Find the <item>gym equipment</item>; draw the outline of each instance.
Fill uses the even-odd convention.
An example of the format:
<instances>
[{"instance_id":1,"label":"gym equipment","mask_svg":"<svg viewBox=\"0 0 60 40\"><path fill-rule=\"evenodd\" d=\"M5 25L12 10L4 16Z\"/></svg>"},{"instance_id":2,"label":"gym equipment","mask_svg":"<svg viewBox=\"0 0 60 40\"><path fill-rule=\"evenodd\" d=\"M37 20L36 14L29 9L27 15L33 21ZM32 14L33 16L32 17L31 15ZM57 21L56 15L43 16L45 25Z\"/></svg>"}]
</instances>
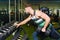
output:
<instances>
[{"instance_id":1,"label":"gym equipment","mask_svg":"<svg viewBox=\"0 0 60 40\"><path fill-rule=\"evenodd\" d=\"M12 22L5 25L1 27L0 28L0 40L4 40L14 32L16 31L15 35L13 36L12 40L17 40L19 38L20 34L20 32L24 29L20 27L18 28L16 28L16 24L19 22L15 21L17 22L13 21ZM24 34L23 37L24 35L27 36L25 33L25 32L24 30ZM28 38L26 37L27 38L23 40L25 40ZM24 38L25 38L25 37L24 36ZM23 38L22 37L22 39L23 39Z\"/></svg>"},{"instance_id":2,"label":"gym equipment","mask_svg":"<svg viewBox=\"0 0 60 40\"><path fill-rule=\"evenodd\" d=\"M12 23L9 23L1 27L0 28L0 40L3 40L7 38L7 36L8 36L14 31L18 28L14 27L13 23L15 22L10 22Z\"/></svg>"},{"instance_id":3,"label":"gym equipment","mask_svg":"<svg viewBox=\"0 0 60 40\"><path fill-rule=\"evenodd\" d=\"M21 27L19 28L18 28L13 38L11 39L14 40L28 40L28 39L27 35L22 27ZM23 36L20 32L22 31L24 33Z\"/></svg>"},{"instance_id":4,"label":"gym equipment","mask_svg":"<svg viewBox=\"0 0 60 40\"><path fill-rule=\"evenodd\" d=\"M50 16L49 12L49 8L45 7L42 7L38 9L45 13L49 16Z\"/></svg>"}]
</instances>

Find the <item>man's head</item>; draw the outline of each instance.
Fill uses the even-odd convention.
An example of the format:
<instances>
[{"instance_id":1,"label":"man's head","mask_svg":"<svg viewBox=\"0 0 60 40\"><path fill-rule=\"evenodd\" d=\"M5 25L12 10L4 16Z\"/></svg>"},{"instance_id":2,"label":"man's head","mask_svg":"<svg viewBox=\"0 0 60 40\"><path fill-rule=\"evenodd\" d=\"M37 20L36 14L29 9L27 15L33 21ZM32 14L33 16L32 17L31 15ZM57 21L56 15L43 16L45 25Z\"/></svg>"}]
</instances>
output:
<instances>
[{"instance_id":1,"label":"man's head","mask_svg":"<svg viewBox=\"0 0 60 40\"><path fill-rule=\"evenodd\" d=\"M31 4L29 3L24 3L25 8L25 12L28 13L29 13L31 8Z\"/></svg>"},{"instance_id":2,"label":"man's head","mask_svg":"<svg viewBox=\"0 0 60 40\"><path fill-rule=\"evenodd\" d=\"M31 4L29 3L24 3L24 6L27 7L31 7Z\"/></svg>"}]
</instances>

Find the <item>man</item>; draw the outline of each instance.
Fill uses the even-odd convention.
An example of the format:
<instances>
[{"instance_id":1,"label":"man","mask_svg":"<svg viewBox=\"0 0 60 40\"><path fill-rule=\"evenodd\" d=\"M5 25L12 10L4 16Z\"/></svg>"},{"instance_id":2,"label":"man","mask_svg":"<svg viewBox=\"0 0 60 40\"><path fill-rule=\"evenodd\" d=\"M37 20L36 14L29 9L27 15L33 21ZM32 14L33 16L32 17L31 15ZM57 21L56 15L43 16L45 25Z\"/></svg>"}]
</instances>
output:
<instances>
[{"instance_id":1,"label":"man","mask_svg":"<svg viewBox=\"0 0 60 40\"><path fill-rule=\"evenodd\" d=\"M24 24L25 24L32 19L32 20L36 19L40 19L39 20L34 22L38 23L37 22L39 23L43 18L44 21L46 22L43 23L44 25L41 30L39 26L38 29L39 31L40 29L39 34L36 30L33 34L34 40L38 40L37 35L38 33L39 35L40 31L44 33L45 32L47 31L47 28L50 22L50 17L41 11L39 10L33 10L30 4L25 4L25 12L28 14L30 14L29 17L28 17L23 21L18 24L16 24L17 26L18 27ZM39 25L40 25L41 24L39 24ZM59 35L59 37L60 37L60 36ZM42 18L42 19L41 19L41 18Z\"/></svg>"}]
</instances>

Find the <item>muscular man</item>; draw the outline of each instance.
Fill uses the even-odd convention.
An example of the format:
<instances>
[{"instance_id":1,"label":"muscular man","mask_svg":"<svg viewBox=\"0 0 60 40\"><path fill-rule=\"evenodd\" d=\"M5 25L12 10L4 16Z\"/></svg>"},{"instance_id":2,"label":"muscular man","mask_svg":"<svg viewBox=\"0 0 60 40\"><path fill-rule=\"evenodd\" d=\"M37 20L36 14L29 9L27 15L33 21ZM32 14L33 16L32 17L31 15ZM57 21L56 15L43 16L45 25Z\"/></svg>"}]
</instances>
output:
<instances>
[{"instance_id":1,"label":"muscular man","mask_svg":"<svg viewBox=\"0 0 60 40\"><path fill-rule=\"evenodd\" d=\"M50 17L41 11L40 10L33 10L33 9L30 4L25 4L25 11L27 14L30 14L29 17L28 17L23 21L18 24L17 24L17 27L18 27L24 24L26 24L28 21L30 21L31 19L34 20L35 23L37 23L38 27L37 29L39 29L33 33L33 38L34 38L34 40L38 40L38 38L37 38L37 34L40 34L40 31L43 32L43 33L46 32L50 28L51 29L51 27L49 25L52 25L50 24ZM55 32L55 30L52 28L51 34L53 34L55 35L58 36L57 38L59 38L60 36L58 36L58 34ZM41 22L42 21L42 22ZM39 30L39 31L38 31ZM55 33L55 34L54 33ZM44 36L44 35L43 36Z\"/></svg>"}]
</instances>

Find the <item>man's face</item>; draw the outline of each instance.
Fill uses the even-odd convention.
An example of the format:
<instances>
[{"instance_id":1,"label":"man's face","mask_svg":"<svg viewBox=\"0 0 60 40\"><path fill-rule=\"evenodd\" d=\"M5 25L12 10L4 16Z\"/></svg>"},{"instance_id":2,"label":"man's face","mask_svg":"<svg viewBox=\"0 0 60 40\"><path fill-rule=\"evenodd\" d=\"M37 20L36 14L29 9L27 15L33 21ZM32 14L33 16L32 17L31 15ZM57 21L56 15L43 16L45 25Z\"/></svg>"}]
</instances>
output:
<instances>
[{"instance_id":1,"label":"man's face","mask_svg":"<svg viewBox=\"0 0 60 40\"><path fill-rule=\"evenodd\" d=\"M29 13L29 8L27 6L25 9L26 14L27 13Z\"/></svg>"}]
</instances>

